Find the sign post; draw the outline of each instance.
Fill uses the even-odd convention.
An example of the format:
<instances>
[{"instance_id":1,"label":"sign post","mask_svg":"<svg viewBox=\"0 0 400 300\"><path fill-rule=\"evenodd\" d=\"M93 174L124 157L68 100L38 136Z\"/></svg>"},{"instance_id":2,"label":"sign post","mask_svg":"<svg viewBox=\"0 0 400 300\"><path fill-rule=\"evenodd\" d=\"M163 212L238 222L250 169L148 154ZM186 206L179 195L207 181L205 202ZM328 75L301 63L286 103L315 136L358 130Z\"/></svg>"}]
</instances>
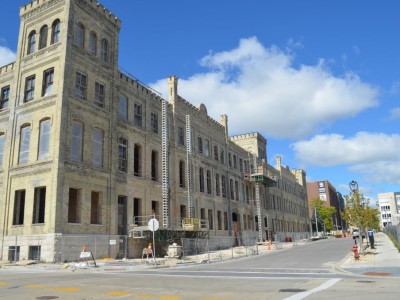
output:
<instances>
[{"instance_id":1,"label":"sign post","mask_svg":"<svg viewBox=\"0 0 400 300\"><path fill-rule=\"evenodd\" d=\"M152 231L153 239L153 262L155 262L155 254L156 256L155 247L155 234L154 232L158 230L159 226L159 224L158 220L155 219L155 216L153 216L153 217L148 223L148 228Z\"/></svg>"}]
</instances>

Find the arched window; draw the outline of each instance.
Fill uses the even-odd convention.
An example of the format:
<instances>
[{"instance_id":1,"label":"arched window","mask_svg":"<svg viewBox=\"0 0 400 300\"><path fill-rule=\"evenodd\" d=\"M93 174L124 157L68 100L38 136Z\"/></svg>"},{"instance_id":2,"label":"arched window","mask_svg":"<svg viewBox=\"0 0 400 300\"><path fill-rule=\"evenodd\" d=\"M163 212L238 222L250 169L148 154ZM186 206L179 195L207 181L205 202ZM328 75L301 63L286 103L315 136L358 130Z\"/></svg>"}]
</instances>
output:
<instances>
[{"instance_id":1,"label":"arched window","mask_svg":"<svg viewBox=\"0 0 400 300\"><path fill-rule=\"evenodd\" d=\"M102 167L103 165L103 152L104 136L104 131L98 128L94 128L93 133L93 144L92 163L93 165L98 167Z\"/></svg>"},{"instance_id":2,"label":"arched window","mask_svg":"<svg viewBox=\"0 0 400 300\"><path fill-rule=\"evenodd\" d=\"M84 25L81 23L77 23L75 27L75 37L74 35L75 44L81 47L82 48L84 47L84 43L85 29Z\"/></svg>"},{"instance_id":3,"label":"arched window","mask_svg":"<svg viewBox=\"0 0 400 300\"><path fill-rule=\"evenodd\" d=\"M39 50L45 48L47 45L48 33L48 29L47 25L45 25L41 28L40 32L39 43Z\"/></svg>"},{"instance_id":4,"label":"arched window","mask_svg":"<svg viewBox=\"0 0 400 300\"><path fill-rule=\"evenodd\" d=\"M82 123L78 121L73 121L72 127L71 142L71 151L70 149L71 156L71 160L77 162L82 162L83 158L83 123Z\"/></svg>"},{"instance_id":5,"label":"arched window","mask_svg":"<svg viewBox=\"0 0 400 300\"><path fill-rule=\"evenodd\" d=\"M45 119L40 122L39 143L38 161L39 160L48 159L49 157L50 136L50 132L51 126L50 119Z\"/></svg>"},{"instance_id":6,"label":"arched window","mask_svg":"<svg viewBox=\"0 0 400 300\"><path fill-rule=\"evenodd\" d=\"M20 136L20 144L18 162L19 164L23 164L28 162L29 156L29 151L30 139L31 129L30 125L25 125L21 127Z\"/></svg>"},{"instance_id":7,"label":"arched window","mask_svg":"<svg viewBox=\"0 0 400 300\"><path fill-rule=\"evenodd\" d=\"M58 43L60 40L60 21L61 20L57 19L53 22L52 27L52 29L51 44Z\"/></svg>"},{"instance_id":8,"label":"arched window","mask_svg":"<svg viewBox=\"0 0 400 300\"><path fill-rule=\"evenodd\" d=\"M97 36L95 32L91 31L89 37L89 53L93 55L96 55L97 53Z\"/></svg>"},{"instance_id":9,"label":"arched window","mask_svg":"<svg viewBox=\"0 0 400 300\"><path fill-rule=\"evenodd\" d=\"M28 39L28 43L27 54L30 54L34 52L35 51L36 43L36 31L33 31L29 34Z\"/></svg>"},{"instance_id":10,"label":"arched window","mask_svg":"<svg viewBox=\"0 0 400 300\"><path fill-rule=\"evenodd\" d=\"M109 53L109 44L107 40L105 39L103 39L101 45L101 58L103 61L108 62L109 60L108 61Z\"/></svg>"}]
</instances>

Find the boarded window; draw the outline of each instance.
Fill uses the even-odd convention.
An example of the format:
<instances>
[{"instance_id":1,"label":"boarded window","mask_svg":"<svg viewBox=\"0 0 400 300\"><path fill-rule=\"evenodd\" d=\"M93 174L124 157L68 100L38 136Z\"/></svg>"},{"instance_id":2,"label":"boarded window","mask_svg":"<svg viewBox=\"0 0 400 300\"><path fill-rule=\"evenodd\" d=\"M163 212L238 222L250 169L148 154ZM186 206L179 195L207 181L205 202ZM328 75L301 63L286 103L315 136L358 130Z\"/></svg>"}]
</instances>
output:
<instances>
[{"instance_id":1,"label":"boarded window","mask_svg":"<svg viewBox=\"0 0 400 300\"><path fill-rule=\"evenodd\" d=\"M217 211L217 230L222 230L222 216L221 211Z\"/></svg>"},{"instance_id":2,"label":"boarded window","mask_svg":"<svg viewBox=\"0 0 400 300\"><path fill-rule=\"evenodd\" d=\"M224 212L224 230L228 230L228 213L226 212Z\"/></svg>"},{"instance_id":3,"label":"boarded window","mask_svg":"<svg viewBox=\"0 0 400 300\"><path fill-rule=\"evenodd\" d=\"M72 125L71 147L71 160L77 162L82 162L83 156L83 124L79 122L75 121L74 121Z\"/></svg>"},{"instance_id":4,"label":"boarded window","mask_svg":"<svg viewBox=\"0 0 400 300\"><path fill-rule=\"evenodd\" d=\"M142 168L141 164L142 156L142 148L139 144L135 144L134 147L134 176L142 176Z\"/></svg>"},{"instance_id":5,"label":"boarded window","mask_svg":"<svg viewBox=\"0 0 400 300\"><path fill-rule=\"evenodd\" d=\"M213 230L213 213L212 209L209 209L208 212L208 217L209 229L212 230Z\"/></svg>"},{"instance_id":6,"label":"boarded window","mask_svg":"<svg viewBox=\"0 0 400 300\"><path fill-rule=\"evenodd\" d=\"M101 201L100 192L92 191L91 194L91 224L101 224Z\"/></svg>"},{"instance_id":7,"label":"boarded window","mask_svg":"<svg viewBox=\"0 0 400 300\"><path fill-rule=\"evenodd\" d=\"M70 188L69 191L68 213L68 223L80 223L80 211L81 191L78 189Z\"/></svg>"},{"instance_id":8,"label":"boarded window","mask_svg":"<svg viewBox=\"0 0 400 300\"><path fill-rule=\"evenodd\" d=\"M33 213L33 217L32 222L33 224L42 223L40 224L45 223L45 214L46 194L46 187L37 187L39 188L35 188L34 200Z\"/></svg>"},{"instance_id":9,"label":"boarded window","mask_svg":"<svg viewBox=\"0 0 400 300\"><path fill-rule=\"evenodd\" d=\"M185 188L185 171L186 173L185 166L185 162L181 160L179 163L179 186L183 188L184 186Z\"/></svg>"},{"instance_id":10,"label":"boarded window","mask_svg":"<svg viewBox=\"0 0 400 300\"><path fill-rule=\"evenodd\" d=\"M24 224L24 220L25 200L25 190L19 190L15 191L14 205L13 220L13 225L22 225Z\"/></svg>"},{"instance_id":11,"label":"boarded window","mask_svg":"<svg viewBox=\"0 0 400 300\"><path fill-rule=\"evenodd\" d=\"M119 98L119 117L124 120L127 120L128 118L128 98L122 95L120 95Z\"/></svg>"},{"instance_id":12,"label":"boarded window","mask_svg":"<svg viewBox=\"0 0 400 300\"><path fill-rule=\"evenodd\" d=\"M158 179L158 152L154 150L153 150L151 154L151 179L155 181L159 180Z\"/></svg>"},{"instance_id":13,"label":"boarded window","mask_svg":"<svg viewBox=\"0 0 400 300\"><path fill-rule=\"evenodd\" d=\"M93 135L93 150L92 163L94 166L101 167L103 166L103 140L104 134L102 130L97 128L94 128Z\"/></svg>"}]
</instances>

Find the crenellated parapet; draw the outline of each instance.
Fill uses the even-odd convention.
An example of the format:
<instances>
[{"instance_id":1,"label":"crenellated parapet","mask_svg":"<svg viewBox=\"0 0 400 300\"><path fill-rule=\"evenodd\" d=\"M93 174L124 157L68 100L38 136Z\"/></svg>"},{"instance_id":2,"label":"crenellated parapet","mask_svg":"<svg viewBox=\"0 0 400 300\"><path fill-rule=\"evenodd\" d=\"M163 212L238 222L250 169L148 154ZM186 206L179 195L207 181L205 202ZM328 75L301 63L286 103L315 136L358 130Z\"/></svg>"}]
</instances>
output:
<instances>
[{"instance_id":1,"label":"crenellated parapet","mask_svg":"<svg viewBox=\"0 0 400 300\"><path fill-rule=\"evenodd\" d=\"M230 140L234 142L235 141L247 139L258 139L265 143L266 143L266 140L260 133L256 132L252 132L254 133L249 133L232 136L229 137Z\"/></svg>"},{"instance_id":2,"label":"crenellated parapet","mask_svg":"<svg viewBox=\"0 0 400 300\"><path fill-rule=\"evenodd\" d=\"M197 107L178 95L176 101L177 99L177 104L179 105L181 110L182 110L187 114L191 115L192 117L193 118L207 122L208 125L213 127L214 130L224 131L224 126L208 115L206 107L204 104L200 104L199 107Z\"/></svg>"},{"instance_id":3,"label":"crenellated parapet","mask_svg":"<svg viewBox=\"0 0 400 300\"><path fill-rule=\"evenodd\" d=\"M13 62L11 63L0 67L0 74L5 74L14 70L15 62Z\"/></svg>"},{"instance_id":4,"label":"crenellated parapet","mask_svg":"<svg viewBox=\"0 0 400 300\"><path fill-rule=\"evenodd\" d=\"M90 14L103 20L103 21L107 21L114 26L116 26L118 30L120 29L121 25L121 20L109 10L104 6L98 2L94 0L75 0L78 5L82 8L84 9Z\"/></svg>"},{"instance_id":5,"label":"crenellated parapet","mask_svg":"<svg viewBox=\"0 0 400 300\"><path fill-rule=\"evenodd\" d=\"M119 79L121 84L129 85L129 87L133 88L137 93L141 93L145 94L149 97L155 101L159 102L160 104L163 99L157 92L149 87L143 83L138 79L131 75L127 75L123 73L120 70L119 75Z\"/></svg>"},{"instance_id":6,"label":"crenellated parapet","mask_svg":"<svg viewBox=\"0 0 400 300\"><path fill-rule=\"evenodd\" d=\"M33 1L20 7L20 15L21 19L25 19L40 13L60 3L64 3L66 1L64 0L35 0Z\"/></svg>"}]
</instances>

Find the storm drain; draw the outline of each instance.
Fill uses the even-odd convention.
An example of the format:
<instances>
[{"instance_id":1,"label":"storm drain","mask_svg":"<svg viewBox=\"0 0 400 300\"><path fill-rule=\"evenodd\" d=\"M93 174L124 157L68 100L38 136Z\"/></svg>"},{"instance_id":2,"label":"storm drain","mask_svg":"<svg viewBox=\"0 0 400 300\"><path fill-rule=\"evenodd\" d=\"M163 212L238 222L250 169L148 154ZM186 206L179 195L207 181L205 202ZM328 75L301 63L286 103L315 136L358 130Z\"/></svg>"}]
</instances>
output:
<instances>
[{"instance_id":1,"label":"storm drain","mask_svg":"<svg viewBox=\"0 0 400 300\"><path fill-rule=\"evenodd\" d=\"M298 293L308 291L304 289L280 289L279 292L288 293Z\"/></svg>"},{"instance_id":2,"label":"storm drain","mask_svg":"<svg viewBox=\"0 0 400 300\"><path fill-rule=\"evenodd\" d=\"M36 298L37 299L44 300L57 299L60 297L56 296L41 296Z\"/></svg>"},{"instance_id":3,"label":"storm drain","mask_svg":"<svg viewBox=\"0 0 400 300\"><path fill-rule=\"evenodd\" d=\"M355 282L359 283L373 283L376 281L362 280L359 280Z\"/></svg>"}]
</instances>

